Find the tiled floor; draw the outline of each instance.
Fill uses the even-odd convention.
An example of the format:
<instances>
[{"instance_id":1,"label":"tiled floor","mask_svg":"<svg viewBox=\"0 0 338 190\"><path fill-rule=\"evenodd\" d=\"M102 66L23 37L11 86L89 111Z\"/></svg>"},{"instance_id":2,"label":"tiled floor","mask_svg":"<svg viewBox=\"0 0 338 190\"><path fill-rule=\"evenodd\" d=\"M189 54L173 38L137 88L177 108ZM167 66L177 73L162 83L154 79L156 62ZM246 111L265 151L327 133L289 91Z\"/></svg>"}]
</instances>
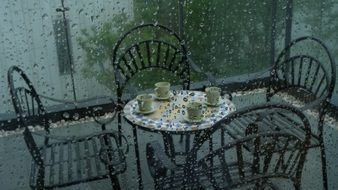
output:
<instances>
[{"instance_id":1,"label":"tiled floor","mask_svg":"<svg viewBox=\"0 0 338 190\"><path fill-rule=\"evenodd\" d=\"M0 138L0 189L3 190L29 189L28 183L31 157L25 146L22 136L23 135L18 134ZM338 175L338 126L333 124L325 126L325 134L327 153L329 184L331 190L338 189L338 183L337 179ZM303 173L302 188L308 190L322 189L321 182L322 184L321 177L319 150L314 149L309 152ZM148 171L145 154L145 146L147 141L154 140L161 140L161 135L154 133L144 132L139 130L139 144L141 152L142 173L145 189L153 189L153 185L152 180ZM133 145L131 145L131 149L127 157L127 171L119 176L120 182L123 189L137 189L137 179L135 162ZM90 132L101 130L98 126L92 123L86 123L88 124L66 126L59 128L53 129L54 134L78 135L92 133ZM81 189L95 190L104 189L111 189L110 182L108 179L104 180L76 185L65 188L70 190ZM234 104L244 106L263 101L263 96L242 96L234 97ZM126 124L124 133L132 144L132 134L131 127ZM288 189L288 185L283 185L283 189ZM116 129L115 125L110 126L110 128Z\"/></svg>"}]
</instances>

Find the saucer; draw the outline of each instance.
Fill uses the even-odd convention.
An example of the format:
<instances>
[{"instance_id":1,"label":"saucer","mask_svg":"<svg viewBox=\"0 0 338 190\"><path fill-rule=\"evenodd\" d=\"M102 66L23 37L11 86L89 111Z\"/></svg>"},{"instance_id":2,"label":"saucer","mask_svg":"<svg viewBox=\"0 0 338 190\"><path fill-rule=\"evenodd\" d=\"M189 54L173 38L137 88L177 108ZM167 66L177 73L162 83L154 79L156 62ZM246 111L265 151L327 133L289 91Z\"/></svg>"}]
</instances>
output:
<instances>
[{"instance_id":1,"label":"saucer","mask_svg":"<svg viewBox=\"0 0 338 190\"><path fill-rule=\"evenodd\" d=\"M154 98L158 100L166 100L170 99L170 98L172 95L171 91L168 95L169 96L163 97L159 97L155 94L154 93Z\"/></svg>"},{"instance_id":2,"label":"saucer","mask_svg":"<svg viewBox=\"0 0 338 190\"><path fill-rule=\"evenodd\" d=\"M222 101L223 100L219 100L217 104L210 104L209 102L205 101L204 104L206 104L208 106L213 107L217 107L221 105Z\"/></svg>"},{"instance_id":3,"label":"saucer","mask_svg":"<svg viewBox=\"0 0 338 190\"><path fill-rule=\"evenodd\" d=\"M142 111L140 110L139 109L138 105L136 105L135 110L136 113L141 114L150 114L156 111L158 109L153 105L151 110Z\"/></svg>"},{"instance_id":4,"label":"saucer","mask_svg":"<svg viewBox=\"0 0 338 190\"><path fill-rule=\"evenodd\" d=\"M190 119L186 116L184 116L184 120L189 123L199 123L203 121L203 116L199 117L201 118L195 119Z\"/></svg>"}]
</instances>

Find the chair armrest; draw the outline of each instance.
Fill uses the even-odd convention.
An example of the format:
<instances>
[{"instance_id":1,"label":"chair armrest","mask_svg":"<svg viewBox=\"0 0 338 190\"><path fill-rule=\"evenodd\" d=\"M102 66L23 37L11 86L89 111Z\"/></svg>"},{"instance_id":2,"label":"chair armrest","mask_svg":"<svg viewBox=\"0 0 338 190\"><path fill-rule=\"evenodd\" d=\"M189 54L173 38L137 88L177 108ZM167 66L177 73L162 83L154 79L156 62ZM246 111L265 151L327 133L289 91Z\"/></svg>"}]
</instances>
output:
<instances>
[{"instance_id":1,"label":"chair armrest","mask_svg":"<svg viewBox=\"0 0 338 190\"><path fill-rule=\"evenodd\" d=\"M324 95L318 98L316 98L310 101L300 101L296 99L297 100L288 100L284 97L288 97L282 94L277 94L278 92L277 90L277 93L271 95L271 97L275 96L279 96L284 101L283 104L288 104L288 105L296 107L302 111L305 111L313 109L317 109L319 108L327 102L327 97ZM295 105L295 104L299 103L297 102L299 101L301 105ZM293 97L295 97L294 95Z\"/></svg>"},{"instance_id":2,"label":"chair armrest","mask_svg":"<svg viewBox=\"0 0 338 190\"><path fill-rule=\"evenodd\" d=\"M117 132L113 130L107 130L103 131L100 131L92 133L88 135L82 136L66 136L52 135L48 133L44 132L32 132L32 134L39 136L45 137L59 141L64 142L72 141L76 141L84 139L88 139L92 138L96 136L103 135L108 135L112 136L116 139L118 139L119 135L118 132ZM124 152L126 155L129 151L129 145L127 140L125 136L121 135L122 139L124 139L127 146Z\"/></svg>"},{"instance_id":3,"label":"chair armrest","mask_svg":"<svg viewBox=\"0 0 338 190\"><path fill-rule=\"evenodd\" d=\"M101 107L97 107L92 110L91 115L96 123L100 124L101 125L105 125L112 122L115 118L118 112L118 108L116 104L115 104L113 100L111 100L113 105L114 105L114 109L113 114L111 118L107 119L104 121L100 119L101 116L95 112L102 111L103 108Z\"/></svg>"},{"instance_id":4,"label":"chair armrest","mask_svg":"<svg viewBox=\"0 0 338 190\"><path fill-rule=\"evenodd\" d=\"M75 140L77 138L74 136L66 136L52 135L44 131L45 132L41 132L33 131L31 133L38 136L49 138L55 140L64 142L71 141Z\"/></svg>"},{"instance_id":5,"label":"chair armrest","mask_svg":"<svg viewBox=\"0 0 338 190\"><path fill-rule=\"evenodd\" d=\"M129 151L129 145L127 140L125 136L120 134L116 131L112 130L103 130L105 131L100 131L89 134L91 135L83 136L75 137L74 140L79 140L85 138L89 139L95 137L95 136L106 135L112 136L117 142L118 139L120 135L124 140L126 144L126 148L124 152L126 155ZM119 145L121 145L120 143Z\"/></svg>"},{"instance_id":6,"label":"chair armrest","mask_svg":"<svg viewBox=\"0 0 338 190\"><path fill-rule=\"evenodd\" d=\"M321 97L317 99L308 103L306 103L306 105L300 108L299 109L303 111L304 111L318 107L319 107L321 104L322 106L324 101L325 103L326 99L327 98Z\"/></svg>"},{"instance_id":7,"label":"chair armrest","mask_svg":"<svg viewBox=\"0 0 338 190\"><path fill-rule=\"evenodd\" d=\"M165 176L168 170L175 170L177 167L165 153L164 149L163 148L158 141L152 141L148 143L147 142L147 146L146 150L148 166L150 173L154 179L156 176L156 178Z\"/></svg>"}]
</instances>

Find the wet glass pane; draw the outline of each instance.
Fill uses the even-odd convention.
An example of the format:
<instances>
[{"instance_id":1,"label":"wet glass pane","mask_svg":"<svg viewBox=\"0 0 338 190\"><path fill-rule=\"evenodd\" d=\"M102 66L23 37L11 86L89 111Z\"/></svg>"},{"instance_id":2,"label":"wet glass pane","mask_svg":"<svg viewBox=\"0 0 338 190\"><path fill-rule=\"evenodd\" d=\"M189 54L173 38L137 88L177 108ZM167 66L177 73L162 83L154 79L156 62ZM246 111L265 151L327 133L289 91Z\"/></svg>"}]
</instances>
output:
<instances>
[{"instance_id":1,"label":"wet glass pane","mask_svg":"<svg viewBox=\"0 0 338 190\"><path fill-rule=\"evenodd\" d=\"M233 189L269 189L272 184L282 189L291 189L299 186L304 189L337 189L337 119L338 92L335 87L337 50L336 18L338 13L338 0L212 0L63 0L2 0L0 4L0 181L1 189L154 189L158 188L171 189Z\"/></svg>"},{"instance_id":2,"label":"wet glass pane","mask_svg":"<svg viewBox=\"0 0 338 190\"><path fill-rule=\"evenodd\" d=\"M336 46L335 46L337 39L336 35L334 34L337 26L334 20L337 14L336 6L338 2L333 0L319 1L321 2L313 1L295 1L294 6L294 11L295 13L293 21L292 35L295 37L307 35L314 36L324 41L327 47L331 50L333 58L336 59L338 58L334 52L336 51ZM334 94L333 103L337 104L337 91L335 90ZM315 53L320 54L319 51ZM314 52L317 50L313 50Z\"/></svg>"},{"instance_id":3,"label":"wet glass pane","mask_svg":"<svg viewBox=\"0 0 338 190\"><path fill-rule=\"evenodd\" d=\"M269 54L271 42L271 1L249 1L251 2L243 1L234 2L220 1L211 1L207 2L199 1L187 1L185 6L186 16L186 34L188 46L191 52L191 56L196 63L218 76L231 76L259 71L269 66L270 60Z\"/></svg>"}]
</instances>

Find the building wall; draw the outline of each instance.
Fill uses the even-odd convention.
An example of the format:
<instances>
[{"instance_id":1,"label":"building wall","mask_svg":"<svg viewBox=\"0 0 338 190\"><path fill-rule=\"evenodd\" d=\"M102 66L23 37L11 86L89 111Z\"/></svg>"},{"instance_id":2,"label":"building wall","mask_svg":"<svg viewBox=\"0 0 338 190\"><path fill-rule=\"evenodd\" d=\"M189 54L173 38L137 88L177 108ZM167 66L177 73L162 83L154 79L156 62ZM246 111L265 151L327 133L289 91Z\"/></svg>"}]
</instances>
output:
<instances>
[{"instance_id":1,"label":"building wall","mask_svg":"<svg viewBox=\"0 0 338 190\"><path fill-rule=\"evenodd\" d=\"M28 74L39 93L55 98L67 100L73 100L72 84L70 75L60 75L56 50L55 39L53 25L53 19L61 16L61 12L56 12L56 8L61 7L61 0L19 0L15 1L11 0L2 0L0 8L0 15L2 15L0 21L0 113L12 111L12 106L7 85L7 71L10 66L17 65L23 69ZM88 79L84 79L81 73L81 69L84 64L84 53L77 42L81 29L92 27L99 27L103 23L110 20L115 14L123 10L129 14L132 14L132 0L65 0L64 5L70 9L66 14L69 22L75 73L74 75L77 97L78 101L80 99L106 95L111 95L111 92L94 80Z\"/></svg>"}]
</instances>

